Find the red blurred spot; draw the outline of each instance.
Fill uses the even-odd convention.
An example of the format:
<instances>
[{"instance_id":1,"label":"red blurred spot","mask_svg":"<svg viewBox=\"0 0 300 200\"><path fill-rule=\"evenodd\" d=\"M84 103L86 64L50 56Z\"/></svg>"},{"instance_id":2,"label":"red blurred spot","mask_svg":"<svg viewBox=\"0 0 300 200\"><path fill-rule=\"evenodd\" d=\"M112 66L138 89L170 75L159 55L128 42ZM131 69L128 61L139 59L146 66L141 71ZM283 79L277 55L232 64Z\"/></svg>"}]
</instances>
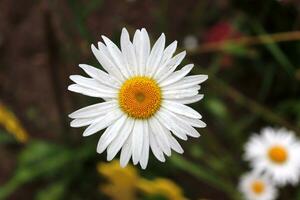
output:
<instances>
[{"instance_id":1,"label":"red blurred spot","mask_svg":"<svg viewBox=\"0 0 300 200\"><path fill-rule=\"evenodd\" d=\"M210 28L208 30L204 35L203 40L206 43L210 43L221 42L228 39L237 38L241 36L241 34L234 28L232 24L231 24L226 21L221 21L214 25Z\"/></svg>"},{"instance_id":2,"label":"red blurred spot","mask_svg":"<svg viewBox=\"0 0 300 200\"><path fill-rule=\"evenodd\" d=\"M232 24L226 21L221 21L209 28L203 37L203 42L206 43L215 43L222 42L226 40L233 39L241 37L242 34L238 31L235 28ZM233 65L233 57L230 55L225 53L220 63L221 70L222 69L230 69Z\"/></svg>"}]
</instances>

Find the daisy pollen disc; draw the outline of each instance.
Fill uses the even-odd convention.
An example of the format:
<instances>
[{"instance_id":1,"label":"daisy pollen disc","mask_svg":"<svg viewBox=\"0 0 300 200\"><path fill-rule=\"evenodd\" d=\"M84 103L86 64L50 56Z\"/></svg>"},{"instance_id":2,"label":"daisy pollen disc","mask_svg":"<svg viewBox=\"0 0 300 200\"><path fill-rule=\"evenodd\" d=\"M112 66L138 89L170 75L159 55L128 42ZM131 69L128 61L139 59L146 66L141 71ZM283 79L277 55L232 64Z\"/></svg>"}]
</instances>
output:
<instances>
[{"instance_id":1,"label":"daisy pollen disc","mask_svg":"<svg viewBox=\"0 0 300 200\"><path fill-rule=\"evenodd\" d=\"M271 161L276 162L274 163L282 164L286 162L288 158L288 153L285 147L279 145L275 145L271 147L268 152L268 155Z\"/></svg>"},{"instance_id":2,"label":"daisy pollen disc","mask_svg":"<svg viewBox=\"0 0 300 200\"><path fill-rule=\"evenodd\" d=\"M259 194L263 193L265 189L265 183L259 180L255 180L257 181L253 181L252 185L252 189L254 193Z\"/></svg>"},{"instance_id":3,"label":"daisy pollen disc","mask_svg":"<svg viewBox=\"0 0 300 200\"><path fill-rule=\"evenodd\" d=\"M160 107L161 103L161 90L159 86L156 81L148 77L136 76L125 81L122 86L119 92L119 102L121 109L131 117L138 119L146 119L154 115Z\"/></svg>"}]
</instances>

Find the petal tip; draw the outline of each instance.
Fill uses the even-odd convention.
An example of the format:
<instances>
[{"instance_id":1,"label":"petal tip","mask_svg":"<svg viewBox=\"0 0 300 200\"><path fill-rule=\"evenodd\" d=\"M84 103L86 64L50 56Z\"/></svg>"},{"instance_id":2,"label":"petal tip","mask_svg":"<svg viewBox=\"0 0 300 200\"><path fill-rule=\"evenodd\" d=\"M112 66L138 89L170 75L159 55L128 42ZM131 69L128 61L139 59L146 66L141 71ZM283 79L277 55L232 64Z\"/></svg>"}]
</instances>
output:
<instances>
[{"instance_id":1,"label":"petal tip","mask_svg":"<svg viewBox=\"0 0 300 200\"><path fill-rule=\"evenodd\" d=\"M120 166L121 168L125 168L127 165L127 163L124 163L120 162Z\"/></svg>"},{"instance_id":2,"label":"petal tip","mask_svg":"<svg viewBox=\"0 0 300 200\"><path fill-rule=\"evenodd\" d=\"M69 118L74 119L74 114L72 113L71 112L68 116Z\"/></svg>"},{"instance_id":3,"label":"petal tip","mask_svg":"<svg viewBox=\"0 0 300 200\"><path fill-rule=\"evenodd\" d=\"M91 47L92 51L97 50L98 50L94 44L91 44Z\"/></svg>"},{"instance_id":4,"label":"petal tip","mask_svg":"<svg viewBox=\"0 0 300 200\"><path fill-rule=\"evenodd\" d=\"M72 92L73 92L73 84L71 85L69 85L67 89Z\"/></svg>"},{"instance_id":5,"label":"petal tip","mask_svg":"<svg viewBox=\"0 0 300 200\"><path fill-rule=\"evenodd\" d=\"M140 165L143 171L144 170L147 168L147 163L146 165L144 164L140 164Z\"/></svg>"}]
</instances>

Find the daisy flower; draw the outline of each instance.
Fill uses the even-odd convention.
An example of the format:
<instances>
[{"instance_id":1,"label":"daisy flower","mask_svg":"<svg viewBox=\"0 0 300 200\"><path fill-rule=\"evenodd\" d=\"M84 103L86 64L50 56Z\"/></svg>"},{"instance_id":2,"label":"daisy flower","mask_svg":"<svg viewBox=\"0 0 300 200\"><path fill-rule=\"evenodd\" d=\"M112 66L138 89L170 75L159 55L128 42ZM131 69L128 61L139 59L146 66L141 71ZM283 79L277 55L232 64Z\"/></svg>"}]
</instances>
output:
<instances>
[{"instance_id":1,"label":"daisy flower","mask_svg":"<svg viewBox=\"0 0 300 200\"><path fill-rule=\"evenodd\" d=\"M277 191L275 187L271 181L265 176L263 176L253 172L251 172L241 177L239 185L239 189L243 195L246 200L274 200L277 196Z\"/></svg>"},{"instance_id":2,"label":"daisy flower","mask_svg":"<svg viewBox=\"0 0 300 200\"><path fill-rule=\"evenodd\" d=\"M275 183L282 186L288 183L294 184L298 183L299 179L300 171L300 142L296 138L293 132L287 130L283 128L279 129L265 128L261 131L261 135L254 135L246 145L245 148L245 159L251 162L252 167L256 170L260 172L268 174Z\"/></svg>"},{"instance_id":3,"label":"daisy flower","mask_svg":"<svg viewBox=\"0 0 300 200\"><path fill-rule=\"evenodd\" d=\"M98 47L92 45L91 50L105 71L96 68L85 64L78 65L91 77L89 78L77 75L70 75L70 79L76 83L71 85L67 88L74 92L89 96L103 99L105 101L77 110L68 116L74 120L70 123L72 127L79 127L88 126L83 133L83 136L89 136L105 129L98 142L97 152L101 153L107 150L107 160L112 160L120 150L120 166L126 166L131 157L134 164L140 164L143 169L147 166L150 148L155 157L162 162L166 161L164 155L170 156L172 150L183 154L183 150L174 136L187 141L187 136L196 137L201 136L194 127L202 128L207 125L200 120L201 116L197 111L185 105L197 102L202 99L203 95L199 94L200 84L207 79L207 75L195 75L185 76L193 69L193 63L176 70L186 55L185 51L173 56L177 46L176 40L165 48L166 35L162 34L151 49L149 35L145 29L136 30L132 43L125 27L121 32L120 49L108 37L102 36L104 43L98 41Z\"/></svg>"}]
</instances>

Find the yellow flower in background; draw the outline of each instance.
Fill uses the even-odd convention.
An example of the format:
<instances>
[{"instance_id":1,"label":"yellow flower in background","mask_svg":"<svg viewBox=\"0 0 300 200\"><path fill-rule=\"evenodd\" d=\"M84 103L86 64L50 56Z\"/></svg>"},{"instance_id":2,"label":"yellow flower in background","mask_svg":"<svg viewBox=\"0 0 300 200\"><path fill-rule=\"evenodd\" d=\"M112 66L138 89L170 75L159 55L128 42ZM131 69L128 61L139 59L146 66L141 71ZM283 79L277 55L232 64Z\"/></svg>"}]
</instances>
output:
<instances>
[{"instance_id":1,"label":"yellow flower in background","mask_svg":"<svg viewBox=\"0 0 300 200\"><path fill-rule=\"evenodd\" d=\"M22 126L20 122L13 113L8 110L4 105L0 103L0 124L20 142L24 143L28 141L29 136L25 129Z\"/></svg>"},{"instance_id":2,"label":"yellow flower in background","mask_svg":"<svg viewBox=\"0 0 300 200\"><path fill-rule=\"evenodd\" d=\"M136 199L136 194L137 190L136 186L138 182L139 178L138 174L136 170L132 165L128 165L127 167L123 168L121 168L118 162L119 161L114 161L110 163L102 163L98 164L97 168L99 173L100 174L107 178L109 182L109 184L105 185L100 188L103 193L110 197L114 200L132 200Z\"/></svg>"},{"instance_id":3,"label":"yellow flower in background","mask_svg":"<svg viewBox=\"0 0 300 200\"><path fill-rule=\"evenodd\" d=\"M121 168L118 161L114 161L110 163L98 163L97 168L98 172L107 179L109 183L100 187L101 191L112 199L115 200L133 200L137 199L137 193L139 192L148 196L159 195L169 200L182 200L186 199L183 195L181 188L174 183L170 180L162 178L158 178L153 180L148 180L140 177L135 167L131 165L127 165L125 168Z\"/></svg>"},{"instance_id":4,"label":"yellow flower in background","mask_svg":"<svg viewBox=\"0 0 300 200\"><path fill-rule=\"evenodd\" d=\"M181 188L172 181L167 179L162 178L158 178L153 180L140 179L138 186L139 189L144 193L150 195L159 195L169 200L182 200L186 199L183 195Z\"/></svg>"}]
</instances>

